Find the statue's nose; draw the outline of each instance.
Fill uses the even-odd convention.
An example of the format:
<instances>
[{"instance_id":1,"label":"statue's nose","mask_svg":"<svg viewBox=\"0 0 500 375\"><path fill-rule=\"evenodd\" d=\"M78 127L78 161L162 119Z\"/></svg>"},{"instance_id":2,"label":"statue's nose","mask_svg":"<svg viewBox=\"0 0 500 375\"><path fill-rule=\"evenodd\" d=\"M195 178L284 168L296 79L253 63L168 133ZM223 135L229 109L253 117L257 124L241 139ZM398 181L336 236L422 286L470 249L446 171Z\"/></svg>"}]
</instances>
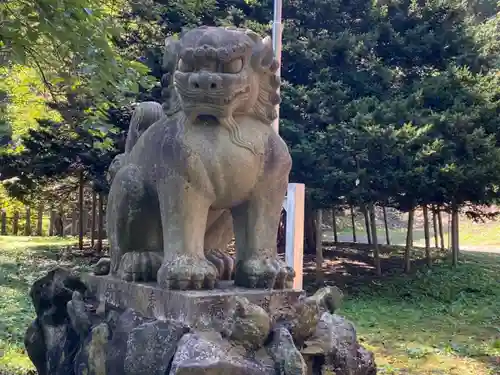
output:
<instances>
[{"instance_id":1,"label":"statue's nose","mask_svg":"<svg viewBox=\"0 0 500 375\"><path fill-rule=\"evenodd\" d=\"M210 91L214 91L219 90L222 86L222 79L217 75L211 73L205 72L198 73L192 73L189 79L189 85L191 89L200 89Z\"/></svg>"}]
</instances>

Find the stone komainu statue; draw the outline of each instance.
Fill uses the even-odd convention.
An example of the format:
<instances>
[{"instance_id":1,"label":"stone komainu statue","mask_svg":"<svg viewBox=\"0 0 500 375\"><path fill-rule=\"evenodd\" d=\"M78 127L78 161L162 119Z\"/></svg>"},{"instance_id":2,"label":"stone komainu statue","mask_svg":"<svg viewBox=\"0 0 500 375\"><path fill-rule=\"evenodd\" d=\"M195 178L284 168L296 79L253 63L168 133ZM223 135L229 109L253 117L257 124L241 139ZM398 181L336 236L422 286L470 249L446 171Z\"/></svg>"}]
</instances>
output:
<instances>
[{"instance_id":1,"label":"stone komainu statue","mask_svg":"<svg viewBox=\"0 0 500 375\"><path fill-rule=\"evenodd\" d=\"M235 285L247 287L282 288L289 285L295 274L277 257L276 238L282 204L286 191L291 160L286 144L270 125L277 115L275 105L279 103L278 89L280 84L270 39L263 39L250 30L232 28L200 27L187 32L179 40L167 39L166 63L174 67L171 81L172 85L166 114L157 103L140 103L132 119L125 152L117 157L110 167L111 186L108 200L107 221L111 261L111 273L127 280L157 281L161 287L176 289L212 288L227 265L218 265L205 256L207 249L220 249L225 247L234 233L236 245Z\"/></svg>"}]
</instances>

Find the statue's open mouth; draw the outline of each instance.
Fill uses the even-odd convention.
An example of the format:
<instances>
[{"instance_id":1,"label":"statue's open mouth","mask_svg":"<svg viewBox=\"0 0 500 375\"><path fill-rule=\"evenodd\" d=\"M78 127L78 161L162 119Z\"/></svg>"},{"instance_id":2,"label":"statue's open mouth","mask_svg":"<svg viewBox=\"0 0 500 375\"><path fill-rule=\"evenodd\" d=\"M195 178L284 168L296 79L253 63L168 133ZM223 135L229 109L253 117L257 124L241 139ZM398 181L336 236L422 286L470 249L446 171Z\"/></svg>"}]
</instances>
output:
<instances>
[{"instance_id":1,"label":"statue's open mouth","mask_svg":"<svg viewBox=\"0 0 500 375\"><path fill-rule=\"evenodd\" d=\"M248 94L250 91L250 87L251 86L247 85L235 90L228 95L225 94L225 92L215 93L206 93L205 91L195 90L187 90L176 87L179 94L184 101L188 101L190 105L195 105L195 103L215 105L225 105L229 104L237 97Z\"/></svg>"},{"instance_id":2,"label":"statue's open mouth","mask_svg":"<svg viewBox=\"0 0 500 375\"><path fill-rule=\"evenodd\" d=\"M207 125L215 125L219 124L219 122L216 116L206 114L202 114L198 116L197 117L197 121L202 122Z\"/></svg>"}]
</instances>

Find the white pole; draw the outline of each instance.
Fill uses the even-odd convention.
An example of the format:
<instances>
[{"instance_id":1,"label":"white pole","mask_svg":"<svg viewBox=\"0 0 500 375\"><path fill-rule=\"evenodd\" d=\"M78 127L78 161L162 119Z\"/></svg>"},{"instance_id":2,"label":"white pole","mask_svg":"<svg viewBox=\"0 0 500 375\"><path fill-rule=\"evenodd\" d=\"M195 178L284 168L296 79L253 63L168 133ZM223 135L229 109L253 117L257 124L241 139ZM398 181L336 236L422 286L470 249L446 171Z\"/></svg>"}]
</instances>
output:
<instances>
[{"instance_id":1,"label":"white pole","mask_svg":"<svg viewBox=\"0 0 500 375\"><path fill-rule=\"evenodd\" d=\"M287 213L286 230L286 241L285 260L288 266L294 269L296 275L293 284L293 289L302 290L303 286L303 251L304 229L304 211L305 189L304 184L289 184L284 204ZM282 43L282 0L274 0L274 17L272 29L272 36L273 48L275 57L278 62L278 69L276 74L280 77L281 65ZM276 108L278 116L273 122L272 127L279 134L279 104ZM280 92L278 88L278 96Z\"/></svg>"},{"instance_id":2,"label":"white pole","mask_svg":"<svg viewBox=\"0 0 500 375\"><path fill-rule=\"evenodd\" d=\"M274 0L274 16L272 30L272 36L273 48L276 60L278 61L279 67L277 73L278 76L280 76L281 64L282 42L282 23L281 25L282 17L282 0ZM277 105L276 108L278 114L277 118L273 122L272 127L278 134L279 130L279 105ZM280 93L279 88L278 90L278 96Z\"/></svg>"}]
</instances>

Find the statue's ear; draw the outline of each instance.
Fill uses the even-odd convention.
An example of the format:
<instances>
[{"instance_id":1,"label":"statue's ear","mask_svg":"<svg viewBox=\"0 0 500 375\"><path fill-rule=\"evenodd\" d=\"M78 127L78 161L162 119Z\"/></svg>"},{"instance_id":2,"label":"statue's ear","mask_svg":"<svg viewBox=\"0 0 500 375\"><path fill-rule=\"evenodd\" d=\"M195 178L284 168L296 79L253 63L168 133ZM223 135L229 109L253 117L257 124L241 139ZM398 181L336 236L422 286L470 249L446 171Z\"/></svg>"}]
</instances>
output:
<instances>
[{"instance_id":1,"label":"statue's ear","mask_svg":"<svg viewBox=\"0 0 500 375\"><path fill-rule=\"evenodd\" d=\"M270 49L271 51L273 50L272 39L270 36L265 36L267 37L263 38L262 42L264 45L266 49Z\"/></svg>"},{"instance_id":2,"label":"statue's ear","mask_svg":"<svg viewBox=\"0 0 500 375\"><path fill-rule=\"evenodd\" d=\"M175 34L172 36L165 39L165 49L163 57L163 69L170 71L174 70L177 62L180 49L180 42Z\"/></svg>"},{"instance_id":3,"label":"statue's ear","mask_svg":"<svg viewBox=\"0 0 500 375\"><path fill-rule=\"evenodd\" d=\"M262 49L260 53L260 62L261 66L266 67L270 67L274 60L274 54L272 40L270 36L266 36L266 37L262 39Z\"/></svg>"}]
</instances>

